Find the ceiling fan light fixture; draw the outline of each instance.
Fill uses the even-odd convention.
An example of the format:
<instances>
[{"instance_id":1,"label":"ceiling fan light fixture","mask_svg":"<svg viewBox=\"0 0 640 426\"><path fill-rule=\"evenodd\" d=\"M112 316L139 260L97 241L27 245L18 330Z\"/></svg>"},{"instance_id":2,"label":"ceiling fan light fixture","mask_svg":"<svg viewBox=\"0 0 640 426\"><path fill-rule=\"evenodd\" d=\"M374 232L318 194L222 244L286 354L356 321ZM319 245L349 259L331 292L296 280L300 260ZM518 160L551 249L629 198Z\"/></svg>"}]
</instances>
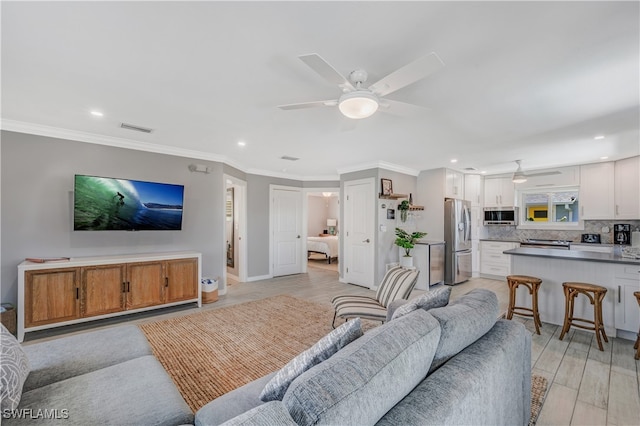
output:
<instances>
[{"instance_id":1,"label":"ceiling fan light fixture","mask_svg":"<svg viewBox=\"0 0 640 426\"><path fill-rule=\"evenodd\" d=\"M342 95L339 101L338 106L342 114L351 119L360 119L368 117L374 114L378 109L379 105L377 97L373 93L362 90L360 91L355 91Z\"/></svg>"},{"instance_id":2,"label":"ceiling fan light fixture","mask_svg":"<svg viewBox=\"0 0 640 426\"><path fill-rule=\"evenodd\" d=\"M513 183L523 183L527 181L527 179L525 175L515 172L517 173L514 173L512 180Z\"/></svg>"}]
</instances>

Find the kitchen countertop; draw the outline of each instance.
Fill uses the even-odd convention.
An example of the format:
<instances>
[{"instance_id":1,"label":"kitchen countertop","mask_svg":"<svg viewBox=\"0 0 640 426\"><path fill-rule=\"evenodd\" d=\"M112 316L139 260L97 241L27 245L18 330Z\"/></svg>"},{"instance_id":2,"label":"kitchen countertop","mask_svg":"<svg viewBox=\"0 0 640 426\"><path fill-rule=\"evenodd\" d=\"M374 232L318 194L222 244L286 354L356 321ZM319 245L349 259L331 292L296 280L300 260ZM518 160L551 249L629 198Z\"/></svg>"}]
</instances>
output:
<instances>
[{"instance_id":1,"label":"kitchen countertop","mask_svg":"<svg viewBox=\"0 0 640 426\"><path fill-rule=\"evenodd\" d=\"M589 261L611 263L634 265L640 265L640 259L634 259L622 257L619 255L608 253L552 249L532 248L518 248L504 251L505 254L527 256L553 258L563 260L570 260Z\"/></svg>"},{"instance_id":2,"label":"kitchen countertop","mask_svg":"<svg viewBox=\"0 0 640 426\"><path fill-rule=\"evenodd\" d=\"M506 239L486 238L480 238L479 241L485 241L502 242L519 243L523 242L521 240L517 239Z\"/></svg>"},{"instance_id":3,"label":"kitchen countertop","mask_svg":"<svg viewBox=\"0 0 640 426\"><path fill-rule=\"evenodd\" d=\"M420 239L421 240L417 240L415 244L428 245L435 245L444 244L444 241L440 240L436 240Z\"/></svg>"}]
</instances>

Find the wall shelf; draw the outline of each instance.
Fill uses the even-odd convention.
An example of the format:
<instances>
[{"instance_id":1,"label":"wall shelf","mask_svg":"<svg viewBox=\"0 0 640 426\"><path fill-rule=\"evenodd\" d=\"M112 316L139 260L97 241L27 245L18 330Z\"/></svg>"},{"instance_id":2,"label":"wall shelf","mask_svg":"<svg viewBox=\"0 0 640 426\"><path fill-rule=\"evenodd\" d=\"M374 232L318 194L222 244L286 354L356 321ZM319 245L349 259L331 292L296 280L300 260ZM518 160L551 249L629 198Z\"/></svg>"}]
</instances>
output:
<instances>
[{"instance_id":1,"label":"wall shelf","mask_svg":"<svg viewBox=\"0 0 640 426\"><path fill-rule=\"evenodd\" d=\"M408 198L408 195L404 194L397 194L393 193L395 194L389 194L387 195L383 194L379 194L379 199L388 199L395 200L403 198Z\"/></svg>"}]
</instances>

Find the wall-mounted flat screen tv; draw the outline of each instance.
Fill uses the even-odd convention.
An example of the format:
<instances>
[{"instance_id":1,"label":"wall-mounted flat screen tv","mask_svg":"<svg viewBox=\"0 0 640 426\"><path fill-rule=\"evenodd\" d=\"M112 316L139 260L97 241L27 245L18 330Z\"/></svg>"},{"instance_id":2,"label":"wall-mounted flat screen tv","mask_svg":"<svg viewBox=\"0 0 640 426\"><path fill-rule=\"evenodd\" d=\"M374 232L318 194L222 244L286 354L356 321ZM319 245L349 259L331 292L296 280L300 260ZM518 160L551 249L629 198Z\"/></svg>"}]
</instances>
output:
<instances>
[{"instance_id":1,"label":"wall-mounted flat screen tv","mask_svg":"<svg viewBox=\"0 0 640 426\"><path fill-rule=\"evenodd\" d=\"M172 184L82 175L75 175L74 190L74 230L78 231L83 230L95 231L100 230L127 230L131 231L146 230L181 230L182 222L184 191L184 186Z\"/></svg>"}]
</instances>

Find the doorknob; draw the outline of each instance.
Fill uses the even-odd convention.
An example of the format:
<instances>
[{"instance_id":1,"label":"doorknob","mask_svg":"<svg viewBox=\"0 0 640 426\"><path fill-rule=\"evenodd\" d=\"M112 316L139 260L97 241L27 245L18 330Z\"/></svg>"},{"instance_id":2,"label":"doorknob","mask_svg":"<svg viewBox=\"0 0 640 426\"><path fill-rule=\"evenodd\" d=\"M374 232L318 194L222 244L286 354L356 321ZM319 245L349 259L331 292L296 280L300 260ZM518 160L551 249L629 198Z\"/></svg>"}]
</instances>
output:
<instances>
[{"instance_id":1,"label":"doorknob","mask_svg":"<svg viewBox=\"0 0 640 426\"><path fill-rule=\"evenodd\" d=\"M366 239L366 240L361 241L364 243L369 243L370 241L370 239Z\"/></svg>"},{"instance_id":2,"label":"doorknob","mask_svg":"<svg viewBox=\"0 0 640 426\"><path fill-rule=\"evenodd\" d=\"M296 237L299 239L302 237L299 235Z\"/></svg>"}]
</instances>

